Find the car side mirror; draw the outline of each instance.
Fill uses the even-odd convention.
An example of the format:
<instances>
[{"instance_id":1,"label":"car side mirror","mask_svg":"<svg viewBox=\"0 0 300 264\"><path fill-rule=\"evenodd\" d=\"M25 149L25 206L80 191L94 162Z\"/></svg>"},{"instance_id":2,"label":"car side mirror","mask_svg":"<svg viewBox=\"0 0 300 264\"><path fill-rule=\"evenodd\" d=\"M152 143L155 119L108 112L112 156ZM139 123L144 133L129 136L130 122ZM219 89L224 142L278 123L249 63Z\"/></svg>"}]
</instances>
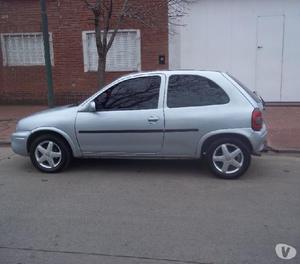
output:
<instances>
[{"instance_id":1,"label":"car side mirror","mask_svg":"<svg viewBox=\"0 0 300 264\"><path fill-rule=\"evenodd\" d=\"M96 105L94 101L90 101L92 102L89 102L88 109L89 112L96 112Z\"/></svg>"}]
</instances>

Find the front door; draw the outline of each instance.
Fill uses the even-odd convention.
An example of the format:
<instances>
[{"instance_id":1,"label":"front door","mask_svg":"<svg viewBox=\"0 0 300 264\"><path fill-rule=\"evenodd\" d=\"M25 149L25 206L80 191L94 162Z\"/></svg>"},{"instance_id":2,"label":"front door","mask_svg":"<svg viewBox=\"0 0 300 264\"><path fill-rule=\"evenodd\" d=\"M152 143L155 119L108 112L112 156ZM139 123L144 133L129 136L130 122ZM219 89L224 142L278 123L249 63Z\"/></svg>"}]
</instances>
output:
<instances>
[{"instance_id":1,"label":"front door","mask_svg":"<svg viewBox=\"0 0 300 264\"><path fill-rule=\"evenodd\" d=\"M283 45L284 16L261 16L257 18L257 49L256 74L256 91L262 96L264 100L271 102L281 101L282 73Z\"/></svg>"},{"instance_id":2,"label":"front door","mask_svg":"<svg viewBox=\"0 0 300 264\"><path fill-rule=\"evenodd\" d=\"M77 116L76 125L77 136L81 149L85 155L91 155L95 154L106 155L128 155L141 154L150 155L159 153L162 147L163 141L164 117L163 112L163 92L164 76L160 75L153 75L133 78L122 81L112 87L105 90L94 99L96 106L96 112L79 112Z\"/></svg>"}]
</instances>

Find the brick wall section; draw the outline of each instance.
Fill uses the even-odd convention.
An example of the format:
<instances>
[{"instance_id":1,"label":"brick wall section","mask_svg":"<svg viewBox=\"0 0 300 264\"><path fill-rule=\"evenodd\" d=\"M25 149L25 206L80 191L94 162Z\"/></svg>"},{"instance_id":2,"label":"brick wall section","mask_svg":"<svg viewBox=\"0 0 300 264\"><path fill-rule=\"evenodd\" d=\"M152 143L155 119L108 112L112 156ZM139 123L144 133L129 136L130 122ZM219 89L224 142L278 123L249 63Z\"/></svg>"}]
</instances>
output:
<instances>
[{"instance_id":1,"label":"brick wall section","mask_svg":"<svg viewBox=\"0 0 300 264\"><path fill-rule=\"evenodd\" d=\"M93 16L84 4L82 0L47 0L48 10L49 30L53 35L54 60L53 75L54 86L56 101L58 104L75 102L95 92L96 90L96 73L92 72L84 73L82 39L82 31L89 30L93 30ZM45 79L45 67L41 66L11 67L3 66L3 61L2 54L0 54L0 104L10 104L17 103L24 104L28 103L37 104L46 103L47 99L47 85ZM162 6L160 0L145 1L145 6L152 8L155 6L160 6L155 11L157 17L155 26L149 27L143 25L137 21L128 20L122 25L121 29L139 29L141 33L141 59L143 71L164 69L168 69L168 25L167 6ZM39 0L0 0L0 33L33 32L42 32ZM108 82L122 75L126 74L126 72L107 72L106 77ZM159 65L157 57L161 54L166 55L166 65ZM114 0L116 7L120 7L118 0ZM143 0L136 0L140 2Z\"/></svg>"}]
</instances>

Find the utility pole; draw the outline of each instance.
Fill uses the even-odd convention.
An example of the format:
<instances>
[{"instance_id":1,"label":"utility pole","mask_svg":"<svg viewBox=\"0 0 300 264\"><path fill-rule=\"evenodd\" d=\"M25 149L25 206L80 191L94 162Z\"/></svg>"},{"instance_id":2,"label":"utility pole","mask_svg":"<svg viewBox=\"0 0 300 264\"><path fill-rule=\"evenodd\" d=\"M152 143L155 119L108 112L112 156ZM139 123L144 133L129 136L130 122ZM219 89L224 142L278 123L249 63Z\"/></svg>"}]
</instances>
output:
<instances>
[{"instance_id":1,"label":"utility pole","mask_svg":"<svg viewBox=\"0 0 300 264\"><path fill-rule=\"evenodd\" d=\"M52 70L51 59L50 50L49 39L48 24L48 20L46 6L46 0L40 0L40 4L42 21L43 38L44 48L44 54L46 71L46 75L48 91L47 94L48 104L49 108L54 106L54 96L53 87Z\"/></svg>"}]
</instances>

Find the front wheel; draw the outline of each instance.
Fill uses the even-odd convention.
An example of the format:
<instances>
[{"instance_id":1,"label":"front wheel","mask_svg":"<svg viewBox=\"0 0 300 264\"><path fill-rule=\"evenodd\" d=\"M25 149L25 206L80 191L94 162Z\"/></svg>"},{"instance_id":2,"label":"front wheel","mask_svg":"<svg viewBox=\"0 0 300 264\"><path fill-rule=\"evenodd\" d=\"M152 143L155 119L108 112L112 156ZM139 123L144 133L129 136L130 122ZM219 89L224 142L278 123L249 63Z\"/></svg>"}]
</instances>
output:
<instances>
[{"instance_id":1,"label":"front wheel","mask_svg":"<svg viewBox=\"0 0 300 264\"><path fill-rule=\"evenodd\" d=\"M207 160L211 170L216 175L221 178L228 179L234 179L239 177L245 173L249 167L251 162L251 156L250 152L248 148L241 140L232 138L225 138L217 140L211 144L208 150L207 155Z\"/></svg>"},{"instance_id":2,"label":"front wheel","mask_svg":"<svg viewBox=\"0 0 300 264\"><path fill-rule=\"evenodd\" d=\"M49 134L50 135L43 135L36 138L33 142L30 147L30 157L33 164L36 168L43 172L53 173L58 172L68 166L72 157L71 152L69 147L64 140L57 136Z\"/></svg>"}]
</instances>

